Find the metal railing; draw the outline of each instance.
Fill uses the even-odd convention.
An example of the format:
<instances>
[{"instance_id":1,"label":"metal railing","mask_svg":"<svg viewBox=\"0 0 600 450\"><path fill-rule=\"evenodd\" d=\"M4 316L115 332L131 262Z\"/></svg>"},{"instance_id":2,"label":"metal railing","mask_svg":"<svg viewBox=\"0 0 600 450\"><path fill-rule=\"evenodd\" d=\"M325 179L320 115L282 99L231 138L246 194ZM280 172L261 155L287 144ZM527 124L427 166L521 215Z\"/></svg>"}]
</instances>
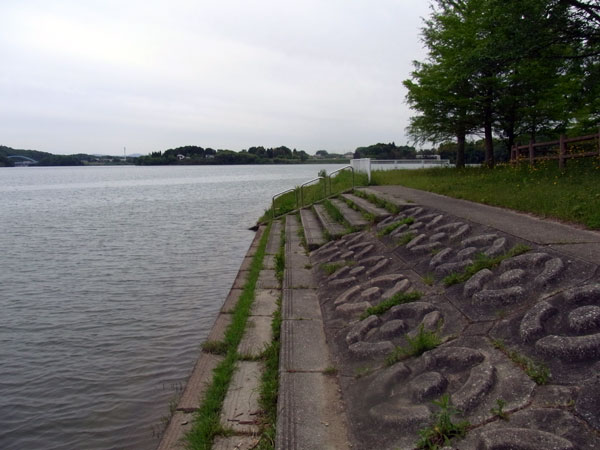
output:
<instances>
[{"instance_id":1,"label":"metal railing","mask_svg":"<svg viewBox=\"0 0 600 450\"><path fill-rule=\"evenodd\" d=\"M304 183L300 186L300 194L301 202L300 207L303 208L304 206L304 197L303 190L304 186L305 186L318 180L325 180L325 177L320 176L316 178L315 178ZM325 181L324 183L324 197L328 196L327 195L327 187Z\"/></svg>"},{"instance_id":2,"label":"metal railing","mask_svg":"<svg viewBox=\"0 0 600 450\"><path fill-rule=\"evenodd\" d=\"M331 179L334 174L348 169L352 171L352 190L355 186L355 171L353 166L349 165L338 169L326 175L325 177L321 176L310 180L304 183L299 187L294 188L279 192L272 197L272 220L279 216L276 213L275 200L279 197L291 192L295 192L295 208L304 208L304 187L318 180L324 180L324 189L323 193L325 198L328 198L327 187L329 184L329 196L332 196L332 184ZM300 194L300 203L298 197L298 191Z\"/></svg>"},{"instance_id":3,"label":"metal railing","mask_svg":"<svg viewBox=\"0 0 600 450\"><path fill-rule=\"evenodd\" d=\"M290 192L295 192L295 199L296 209L298 206L298 197L297 190L298 189L294 188L293 189L289 189L278 193L273 196L272 199L272 216L273 220L276 216L275 215L275 199L278 197Z\"/></svg>"},{"instance_id":4,"label":"metal railing","mask_svg":"<svg viewBox=\"0 0 600 450\"><path fill-rule=\"evenodd\" d=\"M355 182L354 169L351 165L347 165L332 172L327 175L328 181L329 179L329 194L331 197L332 193L332 187L331 176L336 173L344 170L349 169L352 171L352 188L353 190L355 186Z\"/></svg>"}]
</instances>

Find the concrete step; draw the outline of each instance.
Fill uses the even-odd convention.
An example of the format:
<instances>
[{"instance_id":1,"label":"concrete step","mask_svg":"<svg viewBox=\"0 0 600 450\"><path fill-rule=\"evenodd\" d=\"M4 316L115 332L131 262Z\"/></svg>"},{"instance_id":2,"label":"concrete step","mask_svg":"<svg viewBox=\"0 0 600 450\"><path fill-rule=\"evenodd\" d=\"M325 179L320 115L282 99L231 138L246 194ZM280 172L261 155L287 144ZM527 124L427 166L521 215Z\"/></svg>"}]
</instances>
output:
<instances>
[{"instance_id":1,"label":"concrete step","mask_svg":"<svg viewBox=\"0 0 600 450\"><path fill-rule=\"evenodd\" d=\"M322 225L327 232L331 237L335 239L341 236L346 233L346 229L339 223L334 220L330 215L324 205L320 204L315 204L314 207L315 212Z\"/></svg>"},{"instance_id":2,"label":"concrete step","mask_svg":"<svg viewBox=\"0 0 600 450\"><path fill-rule=\"evenodd\" d=\"M379 207L367 200L352 194L343 194L342 197L353 202L357 206L375 217L375 221L378 222L390 216L392 214L385 209Z\"/></svg>"},{"instance_id":3,"label":"concrete step","mask_svg":"<svg viewBox=\"0 0 600 450\"><path fill-rule=\"evenodd\" d=\"M309 250L315 249L324 244L326 241L321 224L314 212L310 209L305 208L300 210L301 220L307 245Z\"/></svg>"},{"instance_id":4,"label":"concrete step","mask_svg":"<svg viewBox=\"0 0 600 450\"><path fill-rule=\"evenodd\" d=\"M260 416L259 417L260 408L258 402L259 398L260 382L261 375L263 368L261 362L251 361L238 361L235 371L224 401L221 416L221 425L225 428L233 430L235 433L248 434L258 433Z\"/></svg>"},{"instance_id":5,"label":"concrete step","mask_svg":"<svg viewBox=\"0 0 600 450\"><path fill-rule=\"evenodd\" d=\"M337 208L344 217L347 222L354 228L363 228L367 226L369 222L358 212L349 207L346 203L341 200L337 199L330 199L331 203Z\"/></svg>"},{"instance_id":6,"label":"concrete step","mask_svg":"<svg viewBox=\"0 0 600 450\"><path fill-rule=\"evenodd\" d=\"M396 206L401 210L411 207L418 206L416 203L410 201L395 197L394 196L371 188L365 187L355 189L362 192L368 195L373 195L392 204Z\"/></svg>"},{"instance_id":7,"label":"concrete step","mask_svg":"<svg viewBox=\"0 0 600 450\"><path fill-rule=\"evenodd\" d=\"M335 450L351 449L347 436L345 415L339 393L338 377L325 373L332 365L323 327L323 322L316 292L317 282L311 271L305 268L308 262L304 253L297 232L299 225L294 216L288 216L286 223L286 272L295 274L285 277L282 305L283 320L282 325L279 379L280 383L277 411L278 409L275 450L308 450L312 449ZM301 279L302 288L297 288L296 278Z\"/></svg>"}]
</instances>

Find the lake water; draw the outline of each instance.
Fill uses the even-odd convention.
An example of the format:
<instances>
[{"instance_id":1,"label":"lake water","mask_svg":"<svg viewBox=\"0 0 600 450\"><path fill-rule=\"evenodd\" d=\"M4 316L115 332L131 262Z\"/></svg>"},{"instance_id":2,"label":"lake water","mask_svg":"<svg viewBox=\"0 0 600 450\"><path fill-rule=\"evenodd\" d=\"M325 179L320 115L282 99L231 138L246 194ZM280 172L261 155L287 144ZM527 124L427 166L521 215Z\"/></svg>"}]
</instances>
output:
<instances>
[{"instance_id":1,"label":"lake water","mask_svg":"<svg viewBox=\"0 0 600 450\"><path fill-rule=\"evenodd\" d=\"M249 229L269 205L272 195L315 177L323 167L329 172L341 166L295 165L291 166L223 166L27 168L0 168L0 447L4 449L147 449L157 447L162 417L168 416L168 404L183 388L216 315L225 298L254 235Z\"/></svg>"}]
</instances>

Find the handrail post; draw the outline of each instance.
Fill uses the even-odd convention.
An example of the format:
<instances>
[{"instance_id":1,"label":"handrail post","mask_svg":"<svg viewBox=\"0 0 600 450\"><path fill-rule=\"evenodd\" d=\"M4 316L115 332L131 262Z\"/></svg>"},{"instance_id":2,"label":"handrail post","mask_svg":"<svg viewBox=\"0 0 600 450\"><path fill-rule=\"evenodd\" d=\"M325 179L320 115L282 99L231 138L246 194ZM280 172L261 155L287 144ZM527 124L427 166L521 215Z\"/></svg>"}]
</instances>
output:
<instances>
[{"instance_id":1,"label":"handrail post","mask_svg":"<svg viewBox=\"0 0 600 450\"><path fill-rule=\"evenodd\" d=\"M282 195L293 191L295 194L296 206L297 208L297 197L296 188L292 189L290 189L280 192L276 194L272 197L272 219L274 220L276 215L275 214L275 199L280 196Z\"/></svg>"},{"instance_id":2,"label":"handrail post","mask_svg":"<svg viewBox=\"0 0 600 450\"><path fill-rule=\"evenodd\" d=\"M529 145L529 155L530 165L534 166L534 153L533 140L530 140Z\"/></svg>"},{"instance_id":3,"label":"handrail post","mask_svg":"<svg viewBox=\"0 0 600 450\"><path fill-rule=\"evenodd\" d=\"M329 194L331 197L332 193L332 183L331 179L333 174L340 172L344 170L349 169L352 171L352 188L354 191L355 183L354 174L355 172L354 167L350 166L352 165L348 165L331 172L327 176L329 179Z\"/></svg>"},{"instance_id":4,"label":"handrail post","mask_svg":"<svg viewBox=\"0 0 600 450\"><path fill-rule=\"evenodd\" d=\"M301 203L300 207L303 208L304 206L304 197L303 190L304 186L313 182L317 180L322 180L326 181L325 177L319 176L318 177L308 181L304 183L300 186L301 202Z\"/></svg>"},{"instance_id":5,"label":"handrail post","mask_svg":"<svg viewBox=\"0 0 600 450\"><path fill-rule=\"evenodd\" d=\"M561 133L559 140L559 170L563 170L565 165L566 147L565 139L565 135Z\"/></svg>"}]
</instances>

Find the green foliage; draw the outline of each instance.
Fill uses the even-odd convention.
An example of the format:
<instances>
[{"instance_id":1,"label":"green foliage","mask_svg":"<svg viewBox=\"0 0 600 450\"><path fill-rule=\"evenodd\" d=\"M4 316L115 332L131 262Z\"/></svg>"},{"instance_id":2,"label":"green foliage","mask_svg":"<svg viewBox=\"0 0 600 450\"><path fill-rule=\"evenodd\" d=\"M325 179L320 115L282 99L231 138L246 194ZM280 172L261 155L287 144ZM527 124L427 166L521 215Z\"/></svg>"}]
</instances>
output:
<instances>
[{"instance_id":1,"label":"green foliage","mask_svg":"<svg viewBox=\"0 0 600 450\"><path fill-rule=\"evenodd\" d=\"M381 208L385 209L392 214L396 214L399 212L399 208L394 204L383 199L375 195L366 193L360 190L354 190L353 193L357 196L367 200L372 203Z\"/></svg>"},{"instance_id":2,"label":"green foliage","mask_svg":"<svg viewBox=\"0 0 600 450\"><path fill-rule=\"evenodd\" d=\"M238 164L299 163L307 161L310 156L303 150L290 149L284 146L274 148L254 147L237 152L231 150L223 149L216 150L211 148L204 148L197 146L189 145L168 150L153 152L149 155L137 158L136 164L143 165L169 165L173 164L196 165L219 165L223 164L228 165Z\"/></svg>"},{"instance_id":3,"label":"green foliage","mask_svg":"<svg viewBox=\"0 0 600 450\"><path fill-rule=\"evenodd\" d=\"M536 362L526 356L519 353L518 351L507 348L503 341L499 339L495 339L493 342L494 347L502 352L517 365L538 385L545 385L549 381L550 375L550 371L548 367L541 363Z\"/></svg>"},{"instance_id":4,"label":"green foliage","mask_svg":"<svg viewBox=\"0 0 600 450\"><path fill-rule=\"evenodd\" d=\"M336 367L332 366L329 366L323 370L323 374L330 376L334 376L337 375L338 371Z\"/></svg>"},{"instance_id":5,"label":"green foliage","mask_svg":"<svg viewBox=\"0 0 600 450\"><path fill-rule=\"evenodd\" d=\"M399 246L403 246L407 244L413 239L416 237L415 233L411 232L406 232L401 235L397 242Z\"/></svg>"},{"instance_id":6,"label":"green foliage","mask_svg":"<svg viewBox=\"0 0 600 450\"><path fill-rule=\"evenodd\" d=\"M442 168L419 170L387 171L377 171L372 173L372 180L379 185L397 184L482 203L509 208L582 224L594 229L600 229L600 184L598 180L600 173L600 158L582 158L569 161L567 172L561 172L558 168L558 163L554 161L543 161L533 167L525 164L513 166L506 165L497 167L492 170L481 168L470 168L464 169Z\"/></svg>"},{"instance_id":7,"label":"green foliage","mask_svg":"<svg viewBox=\"0 0 600 450\"><path fill-rule=\"evenodd\" d=\"M414 218L412 217L408 217L404 219L393 223L387 226L381 230L377 233L377 236L382 237L387 235L391 233L399 227L405 224L410 225L414 223Z\"/></svg>"},{"instance_id":8,"label":"green foliage","mask_svg":"<svg viewBox=\"0 0 600 450\"><path fill-rule=\"evenodd\" d=\"M398 293L378 304L378 305L367 308L361 315L360 318L362 320L372 315L382 315L394 306L419 300L422 296L422 293L417 291L409 292L410 293L402 292Z\"/></svg>"},{"instance_id":9,"label":"green foliage","mask_svg":"<svg viewBox=\"0 0 600 450\"><path fill-rule=\"evenodd\" d=\"M486 269L492 269L500 264L504 260L527 252L531 250L529 246L521 244L517 244L509 251L501 255L494 257L489 257L484 254L480 254L476 255L475 260L471 265L467 266L461 274L453 273L445 277L443 281L446 286L450 286L467 281L469 279L475 274L481 270Z\"/></svg>"},{"instance_id":10,"label":"green foliage","mask_svg":"<svg viewBox=\"0 0 600 450\"><path fill-rule=\"evenodd\" d=\"M322 203L331 218L340 224L346 226L348 229L349 227L344 217L341 213L330 201L326 199Z\"/></svg>"},{"instance_id":11,"label":"green foliage","mask_svg":"<svg viewBox=\"0 0 600 450\"><path fill-rule=\"evenodd\" d=\"M490 412L499 418L503 420L509 420L508 412L507 414L503 409L505 405L506 404L504 400L500 398L496 399L497 406L490 409Z\"/></svg>"},{"instance_id":12,"label":"green foliage","mask_svg":"<svg viewBox=\"0 0 600 450\"><path fill-rule=\"evenodd\" d=\"M451 403L450 398L448 394L445 394L436 401L432 402L440 409L432 415L433 424L430 426L419 431L420 438L416 444L416 449L433 450L437 450L446 446L450 446L452 439L464 437L470 426L469 421L461 421L455 424L452 420L452 416L461 413Z\"/></svg>"},{"instance_id":13,"label":"green foliage","mask_svg":"<svg viewBox=\"0 0 600 450\"><path fill-rule=\"evenodd\" d=\"M435 278L433 274L429 272L422 277L423 279L423 281L426 285L431 286L435 283Z\"/></svg>"},{"instance_id":14,"label":"green foliage","mask_svg":"<svg viewBox=\"0 0 600 450\"><path fill-rule=\"evenodd\" d=\"M221 341L206 340L201 346L202 350L207 353L218 355L226 355L228 348L225 342Z\"/></svg>"},{"instance_id":15,"label":"green foliage","mask_svg":"<svg viewBox=\"0 0 600 450\"><path fill-rule=\"evenodd\" d=\"M408 344L407 346L397 346L394 350L386 359L386 364L390 366L404 359L414 356L419 356L425 352L433 349L440 345L442 341L437 331L433 331L425 330L424 325L421 324L418 332L414 338L412 338L407 335L406 337Z\"/></svg>"},{"instance_id":16,"label":"green foliage","mask_svg":"<svg viewBox=\"0 0 600 450\"><path fill-rule=\"evenodd\" d=\"M508 150L518 140L536 140L542 133L554 136L570 127L582 131L595 131L600 117L598 80L600 67L600 10L590 2L524 0L516 3L497 0L474 0L466 2L435 0L431 14L425 22L422 35L428 54L425 61L415 62L415 70L404 84L408 91L407 100L417 114L411 118L409 132L417 142L444 142L455 138L457 143L457 167L464 164L466 136L483 131L485 162L490 168L495 164L494 135L501 137L505 143L503 147Z\"/></svg>"},{"instance_id":17,"label":"green foliage","mask_svg":"<svg viewBox=\"0 0 600 450\"><path fill-rule=\"evenodd\" d=\"M343 262L339 262L337 263L325 263L320 265L321 270L323 270L327 275L331 275L339 269L349 264Z\"/></svg>"},{"instance_id":18,"label":"green foliage","mask_svg":"<svg viewBox=\"0 0 600 450\"><path fill-rule=\"evenodd\" d=\"M416 151L415 147L409 146L396 146L394 142L386 144L380 143L364 147L358 147L355 151L354 158L392 159L414 159L416 156Z\"/></svg>"}]
</instances>

